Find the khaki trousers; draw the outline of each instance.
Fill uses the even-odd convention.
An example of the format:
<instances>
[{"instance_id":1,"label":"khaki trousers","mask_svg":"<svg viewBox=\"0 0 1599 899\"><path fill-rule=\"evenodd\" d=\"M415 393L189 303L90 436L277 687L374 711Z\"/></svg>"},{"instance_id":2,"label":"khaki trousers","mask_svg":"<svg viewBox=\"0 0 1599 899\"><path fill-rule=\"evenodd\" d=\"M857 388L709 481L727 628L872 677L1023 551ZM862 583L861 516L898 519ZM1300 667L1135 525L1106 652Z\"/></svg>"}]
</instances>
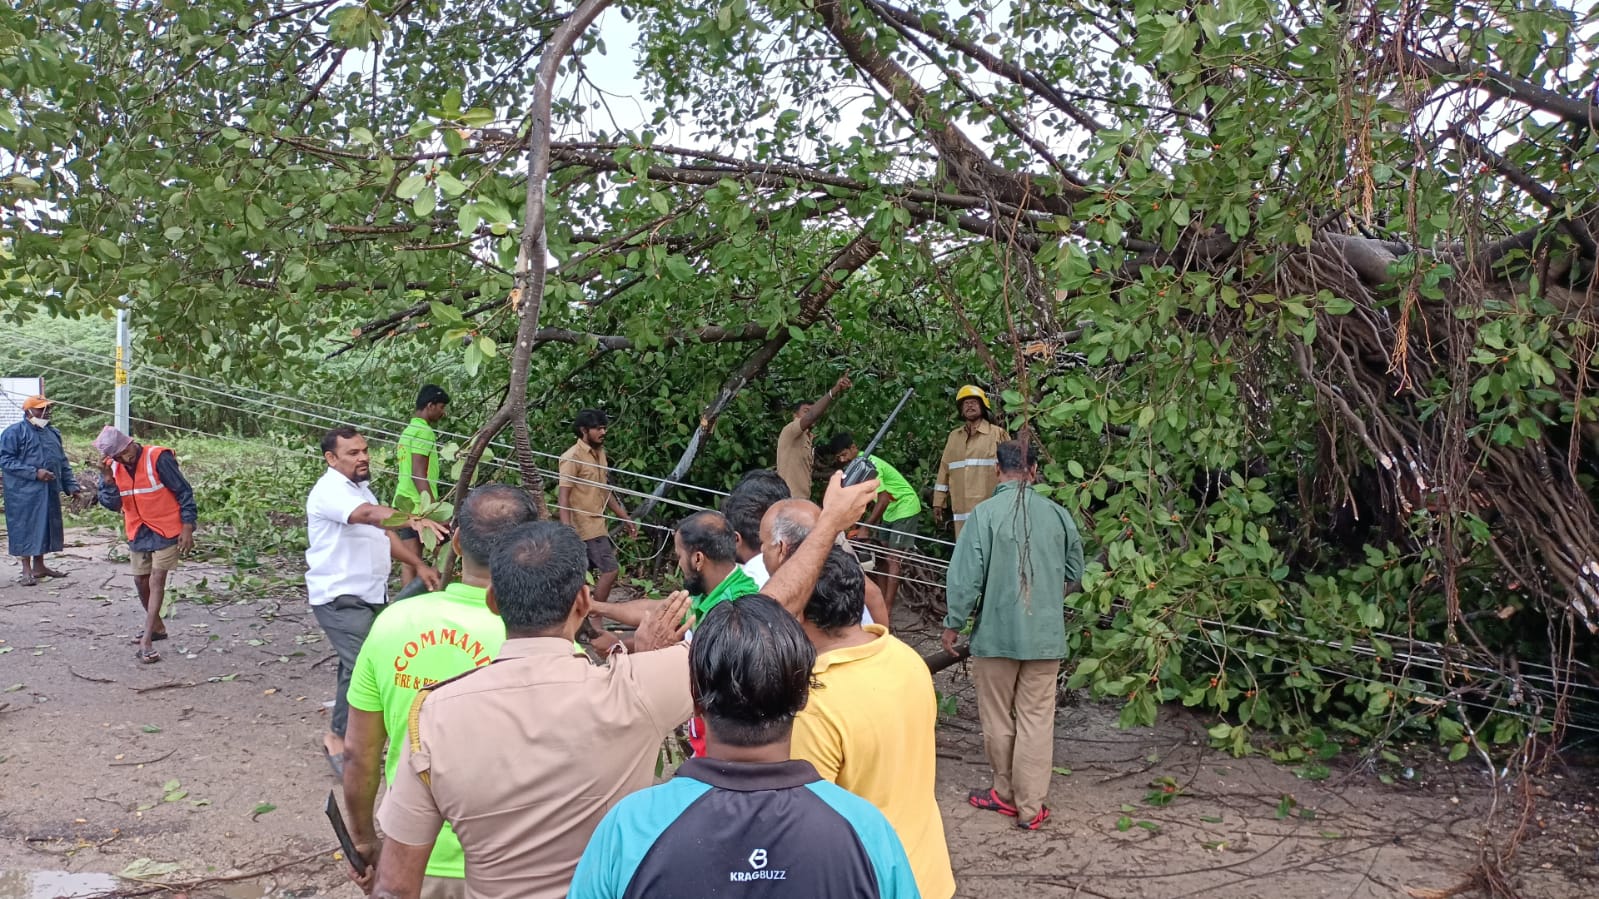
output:
<instances>
[{"instance_id":1,"label":"khaki trousers","mask_svg":"<svg viewBox=\"0 0 1599 899\"><path fill-rule=\"evenodd\" d=\"M1044 805L1052 772L1055 706L1060 660L1020 660L974 657L971 661L978 694L978 708L986 754L994 771L993 787L999 797L1018 807L1020 821L1032 821Z\"/></svg>"}]
</instances>

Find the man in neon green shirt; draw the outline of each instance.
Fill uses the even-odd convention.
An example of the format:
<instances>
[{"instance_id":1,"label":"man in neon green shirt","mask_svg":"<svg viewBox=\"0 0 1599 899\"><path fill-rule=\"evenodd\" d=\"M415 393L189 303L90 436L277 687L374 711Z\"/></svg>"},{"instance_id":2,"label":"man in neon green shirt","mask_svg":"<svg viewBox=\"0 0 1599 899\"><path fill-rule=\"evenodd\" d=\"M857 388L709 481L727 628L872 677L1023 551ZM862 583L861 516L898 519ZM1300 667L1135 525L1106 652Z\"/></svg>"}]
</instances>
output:
<instances>
[{"instance_id":1,"label":"man in neon green shirt","mask_svg":"<svg viewBox=\"0 0 1599 899\"><path fill-rule=\"evenodd\" d=\"M395 604L375 620L358 656L348 693L350 714L345 740L344 790L351 834L363 856L374 865L357 882L368 889L380 843L375 832L374 813L380 761L386 746L385 782L392 783L407 733L408 714L419 689L491 663L505 639L504 621L486 606L490 559L501 537L519 525L537 520L536 506L526 492L506 485L485 485L472 491L460 508L453 543L463 562L462 580L439 592L412 597ZM460 843L446 824L429 858L422 896L426 899L453 899L464 896L464 856Z\"/></svg>"},{"instance_id":2,"label":"man in neon green shirt","mask_svg":"<svg viewBox=\"0 0 1599 899\"><path fill-rule=\"evenodd\" d=\"M438 487L440 464L437 448L437 437L434 427L444 418L449 398L445 391L436 385L428 384L419 391L413 417L400 436L397 448L397 485L393 507L405 511L418 510L439 498ZM424 551L418 532L409 527L397 530L398 539L404 542L420 557ZM402 584L410 584L418 573L403 561L401 565Z\"/></svg>"},{"instance_id":3,"label":"man in neon green shirt","mask_svg":"<svg viewBox=\"0 0 1599 899\"><path fill-rule=\"evenodd\" d=\"M885 561L877 570L878 584L883 593L885 606L891 616L896 597L904 553L911 550L919 533L919 516L923 507L916 491L902 474L888 462L874 454L867 457L876 470L880 488L876 501L862 522L863 526L850 532L851 539L870 539L884 546L888 551L880 554ZM835 454L839 465L846 466L860 454L852 435L848 432L839 432L828 442L828 452ZM880 622L888 627L890 622Z\"/></svg>"}]
</instances>

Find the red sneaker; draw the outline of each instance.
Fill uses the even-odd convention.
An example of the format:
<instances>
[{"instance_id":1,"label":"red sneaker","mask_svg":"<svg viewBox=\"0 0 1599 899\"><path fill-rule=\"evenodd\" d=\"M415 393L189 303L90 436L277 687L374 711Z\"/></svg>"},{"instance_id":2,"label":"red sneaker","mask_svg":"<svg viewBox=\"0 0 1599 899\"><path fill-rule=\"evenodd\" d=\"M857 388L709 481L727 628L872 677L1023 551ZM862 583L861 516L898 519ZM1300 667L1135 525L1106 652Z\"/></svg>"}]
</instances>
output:
<instances>
[{"instance_id":1,"label":"red sneaker","mask_svg":"<svg viewBox=\"0 0 1599 899\"><path fill-rule=\"evenodd\" d=\"M1017 808L1012 804L1000 798L994 788L986 790L972 790L969 794L968 800L969 804L976 808L993 811L1011 817L1015 817L1019 814Z\"/></svg>"},{"instance_id":2,"label":"red sneaker","mask_svg":"<svg viewBox=\"0 0 1599 899\"><path fill-rule=\"evenodd\" d=\"M1018 820L1016 826L1019 828L1031 831L1035 831L1041 828L1046 821L1050 818L1050 810L1046 807L1041 807L1040 811L1031 821L1025 822Z\"/></svg>"}]
</instances>

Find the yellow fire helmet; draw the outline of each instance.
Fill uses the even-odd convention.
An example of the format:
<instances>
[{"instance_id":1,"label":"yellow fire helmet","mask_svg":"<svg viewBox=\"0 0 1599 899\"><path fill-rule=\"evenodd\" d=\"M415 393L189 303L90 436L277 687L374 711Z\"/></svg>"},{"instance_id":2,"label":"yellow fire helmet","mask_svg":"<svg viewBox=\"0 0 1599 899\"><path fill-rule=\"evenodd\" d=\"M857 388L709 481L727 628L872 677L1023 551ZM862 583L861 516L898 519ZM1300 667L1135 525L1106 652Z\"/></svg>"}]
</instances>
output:
<instances>
[{"instance_id":1,"label":"yellow fire helmet","mask_svg":"<svg viewBox=\"0 0 1599 899\"><path fill-rule=\"evenodd\" d=\"M981 401L985 409L991 412L992 410L988 396L982 389L974 385L967 384L961 387L957 392L955 399L958 406L965 399L971 397L976 397Z\"/></svg>"}]
</instances>

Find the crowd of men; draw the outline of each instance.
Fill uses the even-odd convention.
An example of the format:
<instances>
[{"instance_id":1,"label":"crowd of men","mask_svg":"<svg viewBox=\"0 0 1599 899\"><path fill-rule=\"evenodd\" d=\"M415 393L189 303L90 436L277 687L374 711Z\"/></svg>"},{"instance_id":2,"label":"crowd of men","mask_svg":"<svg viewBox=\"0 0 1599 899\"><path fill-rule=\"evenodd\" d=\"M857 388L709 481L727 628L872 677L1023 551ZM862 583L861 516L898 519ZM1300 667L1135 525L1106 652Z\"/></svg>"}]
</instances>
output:
<instances>
[{"instance_id":1,"label":"crowd of men","mask_svg":"<svg viewBox=\"0 0 1599 899\"><path fill-rule=\"evenodd\" d=\"M321 441L327 468L307 496L307 598L338 659L335 699L323 749L341 783L355 850L350 877L374 897L684 897L716 894L734 884L760 884L762 896L952 896L956 886L935 789L937 696L923 657L890 633L899 555L885 552L880 580L869 579L851 543L872 532L889 548L909 549L918 534L919 492L886 460L870 457L877 477L848 487L831 468L860 454L847 432L814 449L810 432L850 382L844 377L817 402L799 405L779 438L774 469L746 473L717 511L697 511L678 522L672 540L683 588L662 599L612 600L619 564L606 517L637 531L610 485L604 412L584 409L574 420L576 443L561 456L557 522L540 520L542 499L505 484L477 486L457 505L453 532L427 514L440 493L435 427L447 414L448 394L429 384L397 449L398 493L385 505L371 492L371 449L356 428L333 428ZM1035 491L1037 444L1006 439L982 390L963 387L932 498L936 520L951 512L957 530L942 643L951 652L968 632L991 784L970 790L967 801L1034 831L1047 822L1056 682L1066 643L1061 597L1083 568L1082 545L1070 513ZM153 661L165 575L193 543L196 501L172 454L107 428L94 443L105 460L98 501L123 513L145 620L138 657ZM12 552L23 560L23 583L60 574L44 567L43 554L61 549L60 495L78 493L42 396L24 421L0 434ZM667 782L652 787L663 740L683 733L693 753ZM424 550L423 532L447 542L460 573L448 584ZM396 602L388 592L395 560L428 591ZM810 501L812 484L827 480L822 504Z\"/></svg>"},{"instance_id":2,"label":"crowd of men","mask_svg":"<svg viewBox=\"0 0 1599 899\"><path fill-rule=\"evenodd\" d=\"M918 532L919 492L887 460L872 457L876 478L847 488L835 472L820 506L810 501L812 483L860 453L847 432L814 447L810 432L850 382L842 378L823 398L799 406L778 440L775 469L747 472L717 511L694 512L676 524L672 544L683 588L662 599L614 600L619 566L609 520L637 532L611 485L605 412L585 409L574 418L575 443L561 456L557 522L541 521L535 498L506 484L476 487L459 506L450 544L461 565L459 580L437 591L437 574L396 535L403 529L436 528L415 502L381 506L365 485L371 469L365 439L347 428L330 432L323 446L329 468L308 499L310 596L340 656L339 698L326 748L342 780L356 852L367 865L351 877L373 896L560 897L702 896L757 882L765 895L952 896L956 886L935 789L937 694L922 656L890 633L896 556L885 552L883 580L874 584L851 549L852 539L878 532L888 547L910 548ZM969 631L991 782L969 792L968 801L1034 831L1047 822L1056 681L1066 642L1060 598L1082 569L1082 546L1070 514L1030 488L1037 474L1037 445L1006 439L982 390L963 387L933 496L935 518L952 512L957 534L943 644L949 651ZM386 554L414 566L435 591L385 606ZM431 446L402 442L397 470L412 473L418 495L437 495ZM667 782L652 787L663 741L681 731L693 753Z\"/></svg>"}]
</instances>

